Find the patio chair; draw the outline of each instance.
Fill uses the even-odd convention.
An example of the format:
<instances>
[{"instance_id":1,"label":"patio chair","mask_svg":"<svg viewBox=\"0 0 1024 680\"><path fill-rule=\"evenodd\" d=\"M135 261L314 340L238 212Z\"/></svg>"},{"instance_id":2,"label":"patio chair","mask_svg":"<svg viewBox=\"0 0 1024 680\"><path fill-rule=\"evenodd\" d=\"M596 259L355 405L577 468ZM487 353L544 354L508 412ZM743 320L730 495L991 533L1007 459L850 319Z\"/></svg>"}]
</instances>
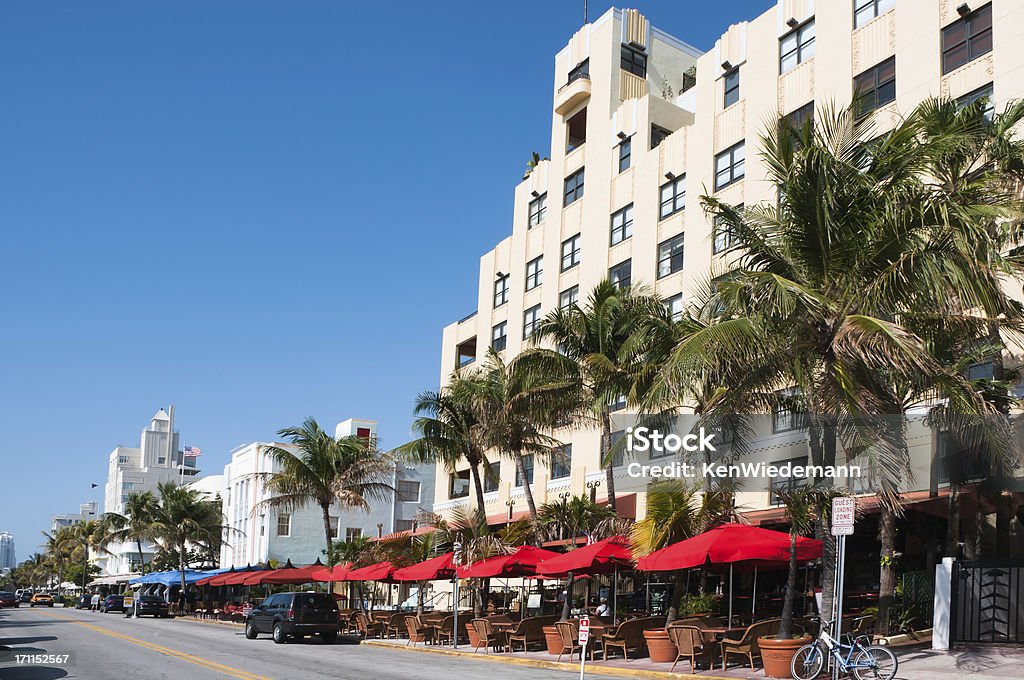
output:
<instances>
[{"instance_id":1,"label":"patio chair","mask_svg":"<svg viewBox=\"0 0 1024 680\"><path fill-rule=\"evenodd\" d=\"M434 638L437 644L451 644L453 640L453 636L456 632L454 629L454 616L447 616L439 624L434 625Z\"/></svg>"},{"instance_id":2,"label":"patio chair","mask_svg":"<svg viewBox=\"0 0 1024 680\"><path fill-rule=\"evenodd\" d=\"M563 654L568 653L570 663L572 660L572 654L578 651L582 654L582 646L579 642L578 620L570 621L557 621L554 625L560 635L562 643L562 648L558 655L557 662ZM587 646L589 650L591 661L595 659L595 649L599 641L595 639L591 639Z\"/></svg>"},{"instance_id":3,"label":"patio chair","mask_svg":"<svg viewBox=\"0 0 1024 680\"><path fill-rule=\"evenodd\" d=\"M406 632L405 617L408 615L405 613L396 613L391 615L385 627L385 633L386 637L396 639L402 637Z\"/></svg>"},{"instance_id":4,"label":"patio chair","mask_svg":"<svg viewBox=\"0 0 1024 680\"><path fill-rule=\"evenodd\" d=\"M643 633L647 629L665 628L665 617L645 617L622 622L613 632L604 634L601 640L603 647L602 657L606 660L609 649L618 648L622 650L624 658L628 661L628 654L630 650L639 651L647 645Z\"/></svg>"},{"instance_id":5,"label":"patio chair","mask_svg":"<svg viewBox=\"0 0 1024 680\"><path fill-rule=\"evenodd\" d=\"M520 621L508 634L508 642L510 651L515 652L515 643L522 643L524 653L528 651L528 645L532 642L540 643L544 640L543 627L554 624L559 617L555 615L526 618Z\"/></svg>"},{"instance_id":6,"label":"patio chair","mask_svg":"<svg viewBox=\"0 0 1024 680\"><path fill-rule=\"evenodd\" d=\"M768 619L748 626L739 640L724 638L721 642L721 649L723 665L721 669L726 670L728 656L746 656L752 670L755 666L754 657L760 658L760 652L758 644L758 639L778 632L781 623L781 619Z\"/></svg>"},{"instance_id":7,"label":"patio chair","mask_svg":"<svg viewBox=\"0 0 1024 680\"><path fill-rule=\"evenodd\" d=\"M405 615L405 623L408 635L408 640L407 645L414 645L417 643L433 643L434 639L434 627L423 624L416 615Z\"/></svg>"},{"instance_id":8,"label":"patio chair","mask_svg":"<svg viewBox=\"0 0 1024 680\"><path fill-rule=\"evenodd\" d=\"M708 659L709 667L713 667L715 656L715 647L710 644L706 644L701 630L698 626L677 622L665 627L670 639L677 649L677 655L669 672L673 672L679 660L686 659L691 663L691 672L697 672L697 661Z\"/></svg>"},{"instance_id":9,"label":"patio chair","mask_svg":"<svg viewBox=\"0 0 1024 680\"><path fill-rule=\"evenodd\" d=\"M366 615L361 612L356 612L356 621L357 629L364 639L370 639L374 637L383 637L384 627L382 623L377 621L371 621Z\"/></svg>"},{"instance_id":10,"label":"patio chair","mask_svg":"<svg viewBox=\"0 0 1024 680\"><path fill-rule=\"evenodd\" d=\"M490 620L486 618L472 619L471 623L478 638L478 644L474 646L474 653L481 648L487 649L489 647L496 651L508 651L508 647L506 635L495 630Z\"/></svg>"}]
</instances>

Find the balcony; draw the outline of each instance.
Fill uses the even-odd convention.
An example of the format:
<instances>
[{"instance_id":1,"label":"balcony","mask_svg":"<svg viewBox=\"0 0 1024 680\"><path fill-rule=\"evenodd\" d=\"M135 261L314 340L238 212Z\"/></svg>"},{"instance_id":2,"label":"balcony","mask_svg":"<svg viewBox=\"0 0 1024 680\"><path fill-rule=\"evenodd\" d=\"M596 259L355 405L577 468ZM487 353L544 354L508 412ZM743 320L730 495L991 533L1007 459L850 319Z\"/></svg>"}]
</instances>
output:
<instances>
[{"instance_id":1,"label":"balcony","mask_svg":"<svg viewBox=\"0 0 1024 680\"><path fill-rule=\"evenodd\" d=\"M555 112L559 115L563 115L590 98L592 91L592 83L589 74L584 73L580 73L560 88L556 94L555 101Z\"/></svg>"}]
</instances>

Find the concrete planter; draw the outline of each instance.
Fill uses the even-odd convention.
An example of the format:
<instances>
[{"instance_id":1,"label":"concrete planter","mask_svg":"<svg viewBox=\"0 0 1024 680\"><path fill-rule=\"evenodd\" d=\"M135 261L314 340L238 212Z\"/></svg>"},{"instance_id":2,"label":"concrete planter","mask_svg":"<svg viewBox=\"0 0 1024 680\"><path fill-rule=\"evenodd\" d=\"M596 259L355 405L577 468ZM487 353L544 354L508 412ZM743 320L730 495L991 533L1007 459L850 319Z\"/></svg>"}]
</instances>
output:
<instances>
[{"instance_id":1,"label":"concrete planter","mask_svg":"<svg viewBox=\"0 0 1024 680\"><path fill-rule=\"evenodd\" d=\"M796 651L801 647L811 642L812 638L807 636L785 640L778 640L770 637L761 637L758 641L766 677L773 678L791 678L791 661Z\"/></svg>"},{"instance_id":2,"label":"concrete planter","mask_svg":"<svg viewBox=\"0 0 1024 680\"><path fill-rule=\"evenodd\" d=\"M472 623L466 623L465 626L468 636L469 644L472 648L476 649L480 644L480 639Z\"/></svg>"},{"instance_id":3,"label":"concrete planter","mask_svg":"<svg viewBox=\"0 0 1024 680\"><path fill-rule=\"evenodd\" d=\"M644 631L644 636L646 641L651 663L671 663L676 659L678 651L676 646L672 642L668 634L666 629L651 629Z\"/></svg>"}]
</instances>

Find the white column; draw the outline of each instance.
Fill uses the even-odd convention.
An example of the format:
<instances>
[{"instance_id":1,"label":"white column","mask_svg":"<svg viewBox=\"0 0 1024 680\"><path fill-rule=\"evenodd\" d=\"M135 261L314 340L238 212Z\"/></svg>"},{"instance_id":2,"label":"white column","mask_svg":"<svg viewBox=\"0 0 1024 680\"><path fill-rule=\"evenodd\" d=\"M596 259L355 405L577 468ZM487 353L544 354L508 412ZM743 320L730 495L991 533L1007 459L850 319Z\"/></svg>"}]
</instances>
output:
<instances>
[{"instance_id":1,"label":"white column","mask_svg":"<svg viewBox=\"0 0 1024 680\"><path fill-rule=\"evenodd\" d=\"M951 609L951 594L953 558L949 557L944 557L941 562L935 566L935 588L933 610L933 621L932 648L938 650L946 650L950 649L951 627L950 615Z\"/></svg>"}]
</instances>

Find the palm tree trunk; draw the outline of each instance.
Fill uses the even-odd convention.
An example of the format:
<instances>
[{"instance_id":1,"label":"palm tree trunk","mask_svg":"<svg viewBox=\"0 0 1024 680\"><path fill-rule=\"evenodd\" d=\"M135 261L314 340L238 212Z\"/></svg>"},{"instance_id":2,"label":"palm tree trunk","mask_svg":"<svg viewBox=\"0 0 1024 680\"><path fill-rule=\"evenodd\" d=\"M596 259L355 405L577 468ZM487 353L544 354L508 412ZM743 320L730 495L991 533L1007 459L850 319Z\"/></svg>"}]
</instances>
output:
<instances>
[{"instance_id":1,"label":"palm tree trunk","mask_svg":"<svg viewBox=\"0 0 1024 680\"><path fill-rule=\"evenodd\" d=\"M823 553L820 579L822 592L819 614L821 622L831 620L834 611L833 592L835 581L836 547L835 539L828 530L823 520L819 515L814 524L815 538L823 542ZM809 443L813 465L833 465L836 457L837 436L834 424L822 421L818 418L813 416L808 419ZM832 486L831 478L822 478L818 483L826 488Z\"/></svg>"},{"instance_id":2,"label":"palm tree trunk","mask_svg":"<svg viewBox=\"0 0 1024 680\"><path fill-rule=\"evenodd\" d=\"M949 492L947 512L948 517L945 544L944 556L951 557L957 557L960 538L961 508L960 486L957 482L951 480L949 487Z\"/></svg>"},{"instance_id":3,"label":"palm tree trunk","mask_svg":"<svg viewBox=\"0 0 1024 680\"><path fill-rule=\"evenodd\" d=\"M790 537L789 562L783 607L777 640L787 640L791 638L793 625L794 607L796 596L797 562L796 534L791 532Z\"/></svg>"},{"instance_id":4,"label":"palm tree trunk","mask_svg":"<svg viewBox=\"0 0 1024 680\"><path fill-rule=\"evenodd\" d=\"M568 620L571 612L572 588L574 583L575 577L573 572L568 572L568 581L566 586L565 597L561 614L560 621Z\"/></svg>"},{"instance_id":5,"label":"palm tree trunk","mask_svg":"<svg viewBox=\"0 0 1024 680\"><path fill-rule=\"evenodd\" d=\"M667 608L666 625L676 620L679 614L679 605L684 594L685 596L686 570L677 570L674 574L672 591L669 603Z\"/></svg>"},{"instance_id":6,"label":"palm tree trunk","mask_svg":"<svg viewBox=\"0 0 1024 680\"><path fill-rule=\"evenodd\" d=\"M333 542L332 532L330 524L330 505L326 504L321 504L324 525L326 546L327 568L329 569L334 566L333 551Z\"/></svg>"},{"instance_id":7,"label":"palm tree trunk","mask_svg":"<svg viewBox=\"0 0 1024 680\"><path fill-rule=\"evenodd\" d=\"M538 518L536 506L534 499L530 482L527 476L527 473L521 452L517 451L513 453L518 474L523 483L523 489L532 521L536 523Z\"/></svg>"},{"instance_id":8,"label":"palm tree trunk","mask_svg":"<svg viewBox=\"0 0 1024 680\"><path fill-rule=\"evenodd\" d=\"M607 505L614 510L616 507L616 497L614 477L614 468L613 461L608 458L611 445L611 429L610 416L606 407L602 415L601 462L606 466L606 477Z\"/></svg>"},{"instance_id":9,"label":"palm tree trunk","mask_svg":"<svg viewBox=\"0 0 1024 680\"><path fill-rule=\"evenodd\" d=\"M145 569L144 556L141 543L141 539L140 538L136 540L138 553L140 560L140 575L145 575Z\"/></svg>"},{"instance_id":10,"label":"palm tree trunk","mask_svg":"<svg viewBox=\"0 0 1024 680\"><path fill-rule=\"evenodd\" d=\"M890 609L893 603L895 591L894 549L895 543L895 516L890 508L883 504L881 508L880 527L881 551L880 580L877 621L876 625L878 633L882 635L889 635L889 617Z\"/></svg>"},{"instance_id":11,"label":"palm tree trunk","mask_svg":"<svg viewBox=\"0 0 1024 680\"><path fill-rule=\"evenodd\" d=\"M484 492L478 464L471 464L470 467L471 476L473 481L477 505L481 512L484 512Z\"/></svg>"},{"instance_id":12,"label":"palm tree trunk","mask_svg":"<svg viewBox=\"0 0 1024 680\"><path fill-rule=\"evenodd\" d=\"M184 595L186 587L184 570L185 572L185 541L183 540L178 544L179 554L179 563L180 585L180 594Z\"/></svg>"}]
</instances>

